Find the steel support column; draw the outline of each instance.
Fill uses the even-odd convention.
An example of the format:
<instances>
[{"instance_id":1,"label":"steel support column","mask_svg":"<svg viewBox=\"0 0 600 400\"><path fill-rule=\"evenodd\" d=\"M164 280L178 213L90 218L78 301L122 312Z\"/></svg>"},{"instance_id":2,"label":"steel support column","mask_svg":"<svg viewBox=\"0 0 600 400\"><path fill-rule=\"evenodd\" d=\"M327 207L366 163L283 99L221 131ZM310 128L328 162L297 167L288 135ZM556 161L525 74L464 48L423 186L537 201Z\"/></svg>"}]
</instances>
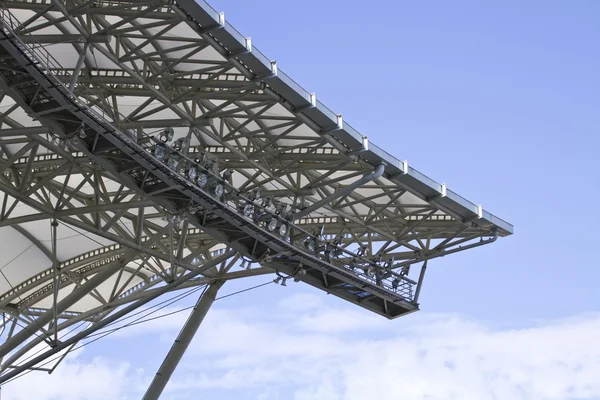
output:
<instances>
[{"instance_id":1,"label":"steel support column","mask_svg":"<svg viewBox=\"0 0 600 400\"><path fill-rule=\"evenodd\" d=\"M191 313L160 367L142 400L154 400L159 399L179 362L184 354L215 299L219 288L223 285L224 281L216 281L210 285L200 298Z\"/></svg>"}]
</instances>

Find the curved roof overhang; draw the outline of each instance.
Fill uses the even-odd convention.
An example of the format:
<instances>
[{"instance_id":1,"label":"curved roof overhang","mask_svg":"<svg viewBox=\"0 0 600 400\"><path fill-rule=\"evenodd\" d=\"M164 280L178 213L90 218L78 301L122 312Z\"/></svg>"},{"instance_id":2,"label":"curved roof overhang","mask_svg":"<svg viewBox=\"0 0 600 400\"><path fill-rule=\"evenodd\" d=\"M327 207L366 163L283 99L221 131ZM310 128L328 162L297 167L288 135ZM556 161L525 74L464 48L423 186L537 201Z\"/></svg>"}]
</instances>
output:
<instances>
[{"instance_id":1,"label":"curved roof overhang","mask_svg":"<svg viewBox=\"0 0 600 400\"><path fill-rule=\"evenodd\" d=\"M3 1L22 24L19 34L26 44L48 48L57 62L52 71L79 97L116 126L143 141L166 127L174 128L176 138L191 137L190 158L202 153L215 160L218 171L233 169L232 185L246 194L259 187L282 202L302 208L317 204L383 165L383 174L332 202L325 202L310 214L296 221L310 232L323 224L327 235L342 233L346 242L368 243L373 252L398 260L410 260L441 244L460 244L483 237L511 235L512 226L379 148L292 80L207 4L190 0L136 2L94 1L72 6L55 1ZM139 290L147 290L167 280L173 264L185 269L221 253L226 246L206 233L187 225L171 238L164 208L131 190L110 172L98 166L85 154L70 148L62 138L69 136L48 119L53 110L38 111L35 115L12 97L12 91L26 81L0 85L0 124L1 180L31 196L47 208L34 208L5 190L0 213L1 258L0 307L24 310L51 308L52 268L56 263L63 272L59 300L95 273L97 268L119 259L126 260L121 272L69 307L68 312L84 313ZM203 278L234 272L235 260L208 271ZM165 251L171 241L182 242L174 264ZM52 248L52 220L59 219L55 252ZM237 274L241 277L269 271L265 270ZM131 253L145 244L144 252Z\"/></svg>"}]
</instances>

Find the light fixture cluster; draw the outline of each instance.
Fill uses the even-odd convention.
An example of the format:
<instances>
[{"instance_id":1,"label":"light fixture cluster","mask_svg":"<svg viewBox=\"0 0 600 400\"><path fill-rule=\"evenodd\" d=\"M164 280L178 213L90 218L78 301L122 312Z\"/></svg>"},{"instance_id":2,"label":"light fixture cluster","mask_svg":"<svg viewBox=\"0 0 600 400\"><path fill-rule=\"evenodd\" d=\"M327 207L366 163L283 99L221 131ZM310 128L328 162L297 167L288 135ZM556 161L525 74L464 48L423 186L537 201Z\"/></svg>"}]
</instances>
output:
<instances>
[{"instance_id":1,"label":"light fixture cluster","mask_svg":"<svg viewBox=\"0 0 600 400\"><path fill-rule=\"evenodd\" d=\"M247 270L253 269L252 268L253 261L244 259L242 257L242 261L239 268Z\"/></svg>"},{"instance_id":2,"label":"light fixture cluster","mask_svg":"<svg viewBox=\"0 0 600 400\"><path fill-rule=\"evenodd\" d=\"M408 280L403 278L409 273L409 266L403 266L399 272L395 272L393 266L394 262L393 258L386 261L383 260L383 255L379 254L369 257L369 246L362 243L354 253L342 246L342 236L339 235L332 239L327 240L324 234L325 227L322 226L312 234L305 237L303 244L306 251L330 263L336 260L335 264L340 264L344 267L363 279L373 282L377 285L396 292L400 290L405 291Z\"/></svg>"},{"instance_id":3,"label":"light fixture cluster","mask_svg":"<svg viewBox=\"0 0 600 400\"><path fill-rule=\"evenodd\" d=\"M154 139L155 145L151 151L153 155L175 173L185 176L189 181L219 201L233 205L239 214L270 232L294 243L291 226L293 226L296 237L304 235L304 240L300 241L305 251L331 264L336 265L351 271L362 279L373 282L377 285L396 292L403 291L410 280L405 278L409 271L409 266L404 266L399 273L392 270L393 260L383 263L381 254L369 258L369 247L362 243L355 252L349 251L343 243L342 234L332 238L324 236L325 226L322 226L311 234L292 224L294 218L292 206L264 194L262 188L258 187L247 195L241 195L232 185L233 171L228 169L219 173L216 159L209 159L205 154L199 153L193 161L186 156L189 146L189 138L174 139L174 129L166 128ZM306 274L306 270L300 265L299 269L289 276L278 274L274 282L285 286L288 279L292 278L296 282L300 280L302 275ZM252 263L244 259L240 268L250 269ZM173 221L176 228L180 225L179 221Z\"/></svg>"},{"instance_id":4,"label":"light fixture cluster","mask_svg":"<svg viewBox=\"0 0 600 400\"><path fill-rule=\"evenodd\" d=\"M329 262L340 257L344 254L350 254L356 256L362 256L362 253L353 254L342 246L343 235L338 235L334 238L330 240L325 240L324 233L325 226L323 225L311 235L306 236L303 243L307 251L321 257Z\"/></svg>"},{"instance_id":5,"label":"light fixture cluster","mask_svg":"<svg viewBox=\"0 0 600 400\"><path fill-rule=\"evenodd\" d=\"M155 144L151 151L154 156L177 174L183 175L194 184L221 202L232 200L237 204L238 211L245 217L262 226L267 230L285 238L289 236L289 222L292 216L291 206L269 197L264 196L260 187L253 190L248 197L241 196L232 186L233 171L228 169L219 174L215 159L210 159L203 153L199 153L193 161L185 155L189 147L189 138L182 138L174 140L174 129L166 128L153 138Z\"/></svg>"},{"instance_id":6,"label":"light fixture cluster","mask_svg":"<svg viewBox=\"0 0 600 400\"><path fill-rule=\"evenodd\" d=\"M214 197L222 202L226 193L225 182L231 177L232 171L225 171L221 177L214 172L214 165L217 161L213 159L208 159L204 153L200 153L193 161L184 155L187 151L189 146L189 139L186 137L177 139L173 141L174 133L173 128L165 128L158 136L158 138L153 138L155 144L152 150L153 155L171 169L178 174L183 175L193 183L208 192Z\"/></svg>"},{"instance_id":7,"label":"light fixture cluster","mask_svg":"<svg viewBox=\"0 0 600 400\"><path fill-rule=\"evenodd\" d=\"M300 263L298 267L295 270L293 275L291 275L285 276L278 271L276 273L276 277L273 281L274 283L279 284L282 286L287 286L286 282L287 282L288 279L293 279L293 282L298 282L301 280L301 276L305 275L306 274L306 270L304 268L302 263Z\"/></svg>"},{"instance_id":8,"label":"light fixture cluster","mask_svg":"<svg viewBox=\"0 0 600 400\"><path fill-rule=\"evenodd\" d=\"M238 208L239 212L249 219L267 229L267 231L277 234L283 238L287 238L289 234L289 221L292 217L291 208L288 204L282 203L270 197L264 197L261 188L256 188L247 199L241 199L238 204Z\"/></svg>"}]
</instances>

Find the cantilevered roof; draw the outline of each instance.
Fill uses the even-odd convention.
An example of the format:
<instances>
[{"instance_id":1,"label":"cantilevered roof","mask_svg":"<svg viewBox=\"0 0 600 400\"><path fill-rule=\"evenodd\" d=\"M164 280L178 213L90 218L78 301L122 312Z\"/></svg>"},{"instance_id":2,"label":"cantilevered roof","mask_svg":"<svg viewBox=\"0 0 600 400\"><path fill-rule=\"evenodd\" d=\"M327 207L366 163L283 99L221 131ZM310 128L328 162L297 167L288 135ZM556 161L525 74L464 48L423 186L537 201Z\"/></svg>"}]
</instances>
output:
<instances>
[{"instance_id":1,"label":"cantilevered roof","mask_svg":"<svg viewBox=\"0 0 600 400\"><path fill-rule=\"evenodd\" d=\"M332 111L294 81L205 2L189 0L163 1L99 1L74 3L11 0L2 3L22 25L18 32L25 44L42 46L54 56L51 72L74 90L74 94L121 130L138 136L143 143L166 127L173 127L176 139L191 135L190 158L202 153L217 161L218 171L233 170L232 185L247 194L257 187L300 210L309 207L384 165L384 175L362 185L337 202L325 202L313 212L297 221L309 231L324 225L326 234L338 234L369 246L372 252L399 260L424 259L435 246L456 239L511 235L514 227L367 140L368 132L358 132L341 115ZM51 120L52 110L34 112L12 96L24 82L0 83L0 149L5 192L0 223L0 264L4 277L0 277L0 307L10 304L29 309L48 309L51 305L51 217L58 218L56 261L73 276L65 275L62 297L97 268L125 253L129 242L136 240L139 215L144 216L144 240L159 234L162 247L170 239L162 233L167 225L162 207L133 193L112 171L100 168L85 155L55 141L57 136L64 135ZM168 257L133 257L120 277L113 277L69 309L80 314L102 306L103 302L147 288L162 280L169 267ZM201 229L191 227L179 257L189 264L198 258L211 259L226 247ZM53 216L5 191L32 184L31 197L55 211ZM40 136L33 147L30 133L37 128ZM228 272L232 265L222 269L212 274Z\"/></svg>"}]
</instances>

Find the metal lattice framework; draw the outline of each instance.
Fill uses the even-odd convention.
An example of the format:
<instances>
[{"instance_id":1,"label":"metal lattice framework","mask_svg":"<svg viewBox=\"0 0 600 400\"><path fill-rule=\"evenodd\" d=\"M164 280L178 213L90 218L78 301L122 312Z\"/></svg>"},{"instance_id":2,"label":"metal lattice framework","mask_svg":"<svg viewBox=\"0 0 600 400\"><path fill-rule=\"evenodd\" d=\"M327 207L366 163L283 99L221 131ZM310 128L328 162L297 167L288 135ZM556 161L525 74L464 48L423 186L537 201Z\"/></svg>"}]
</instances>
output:
<instances>
[{"instance_id":1,"label":"metal lattice framework","mask_svg":"<svg viewBox=\"0 0 600 400\"><path fill-rule=\"evenodd\" d=\"M227 280L276 273L280 279L294 278L391 319L417 310L419 294L428 260L485 244L512 233L512 226L464 199L378 148L290 79L208 5L190 0L162 1L42 0L38 1L1 1L0 21L0 230L7 255L0 290L4 342L0 347L0 383L6 382L54 355L65 354L82 339L166 293L194 286L208 287L180 336L190 340L222 284ZM185 349L175 344L145 398L157 398ZM46 346L40 354L28 359L32 349ZM414 263L421 267L420 273L409 270ZM86 327L67 333L83 322Z\"/></svg>"}]
</instances>

